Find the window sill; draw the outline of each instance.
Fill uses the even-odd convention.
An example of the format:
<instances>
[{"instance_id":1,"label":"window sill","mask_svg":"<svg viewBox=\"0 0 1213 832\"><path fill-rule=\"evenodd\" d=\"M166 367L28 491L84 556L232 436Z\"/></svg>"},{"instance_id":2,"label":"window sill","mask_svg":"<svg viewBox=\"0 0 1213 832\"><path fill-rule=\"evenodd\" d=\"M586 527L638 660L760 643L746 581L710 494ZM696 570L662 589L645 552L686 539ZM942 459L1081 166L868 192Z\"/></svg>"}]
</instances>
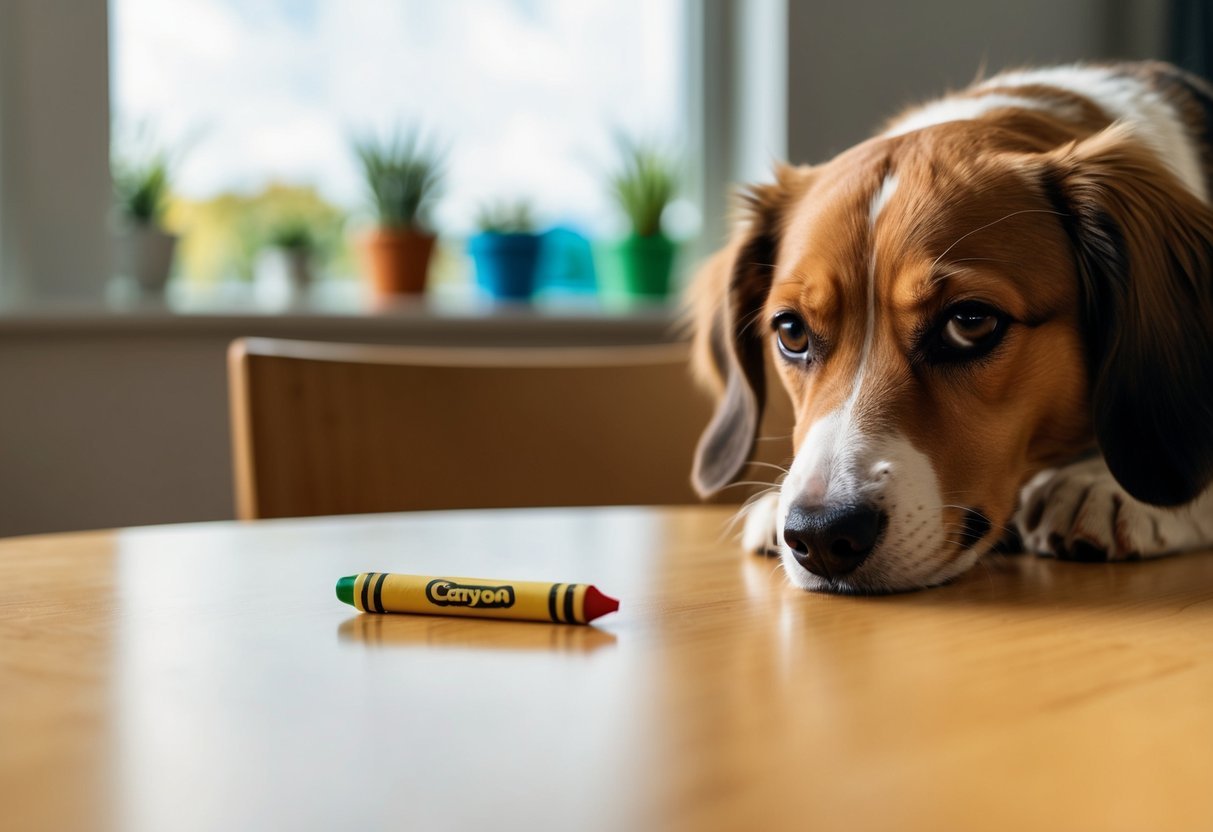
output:
<instances>
[{"instance_id":1,"label":"window sill","mask_svg":"<svg viewBox=\"0 0 1213 832\"><path fill-rule=\"evenodd\" d=\"M457 342L460 331L477 343L543 342L560 343L657 343L679 340L677 299L653 302L605 302L595 297L566 296L541 298L532 303L499 303L477 297L438 291L423 298L375 299L356 291L358 287L320 287L296 297L263 297L251 292L242 295L170 291L164 299L140 299L120 296L97 302L33 301L0 307L0 336L27 334L217 334L323 338L402 335L409 341L437 343Z\"/></svg>"}]
</instances>

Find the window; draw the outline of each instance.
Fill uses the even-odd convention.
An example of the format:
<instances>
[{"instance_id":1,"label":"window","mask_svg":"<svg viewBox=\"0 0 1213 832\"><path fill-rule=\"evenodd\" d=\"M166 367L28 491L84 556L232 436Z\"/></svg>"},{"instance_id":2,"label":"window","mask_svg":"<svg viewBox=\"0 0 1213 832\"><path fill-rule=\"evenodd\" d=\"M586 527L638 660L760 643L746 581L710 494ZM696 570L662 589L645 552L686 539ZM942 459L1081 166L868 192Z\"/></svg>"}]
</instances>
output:
<instances>
[{"instance_id":1,"label":"window","mask_svg":"<svg viewBox=\"0 0 1213 832\"><path fill-rule=\"evenodd\" d=\"M365 220L366 196L351 147L353 137L417 127L446 150L446 181L432 221L454 249L474 228L480 208L499 201L527 200L542 226L562 225L601 240L622 230L605 183L623 135L691 154L687 0L355 0L173 0L111 0L111 97L116 151L135 133L153 137L174 158L174 199L168 220L185 234L177 270L191 284L214 284L251 277L266 230L262 214L299 211L336 230L327 273L344 278L358 272L347 242ZM675 214L676 233L692 234L699 219L686 200ZM458 258L449 254L439 279L463 280Z\"/></svg>"}]
</instances>

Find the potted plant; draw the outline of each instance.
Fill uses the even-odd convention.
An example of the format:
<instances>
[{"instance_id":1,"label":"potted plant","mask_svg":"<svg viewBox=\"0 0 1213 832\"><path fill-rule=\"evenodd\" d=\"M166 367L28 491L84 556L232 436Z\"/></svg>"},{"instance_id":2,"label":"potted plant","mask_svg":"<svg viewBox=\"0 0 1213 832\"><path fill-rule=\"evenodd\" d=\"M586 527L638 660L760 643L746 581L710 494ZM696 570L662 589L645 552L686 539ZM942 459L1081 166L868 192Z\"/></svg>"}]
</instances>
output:
<instances>
[{"instance_id":1,"label":"potted plant","mask_svg":"<svg viewBox=\"0 0 1213 832\"><path fill-rule=\"evenodd\" d=\"M169 168L166 154L156 151L139 160L115 160L112 166L114 191L119 220L115 251L117 272L134 279L142 291L151 294L163 293L171 271L178 236L163 229L163 218L167 208L169 189Z\"/></svg>"},{"instance_id":2,"label":"potted plant","mask_svg":"<svg viewBox=\"0 0 1213 832\"><path fill-rule=\"evenodd\" d=\"M487 206L481 210L477 222L480 232L469 239L468 250L474 261L478 284L493 297L512 300L527 300L534 294L542 237L535 232L529 204L520 201Z\"/></svg>"},{"instance_id":3,"label":"potted plant","mask_svg":"<svg viewBox=\"0 0 1213 832\"><path fill-rule=\"evenodd\" d=\"M678 168L674 160L652 147L625 141L622 164L610 180L612 195L630 223L630 233L612 248L620 287L626 294L643 297L665 297L669 292L676 245L662 230L662 217L677 192Z\"/></svg>"},{"instance_id":4,"label":"potted plant","mask_svg":"<svg viewBox=\"0 0 1213 832\"><path fill-rule=\"evenodd\" d=\"M278 267L285 275L288 283L295 292L304 292L314 281L314 264L319 248L319 242L311 224L302 218L289 218L272 227L266 237L273 256L278 262Z\"/></svg>"},{"instance_id":5,"label":"potted plant","mask_svg":"<svg viewBox=\"0 0 1213 832\"><path fill-rule=\"evenodd\" d=\"M429 263L437 237L424 224L424 214L442 178L442 163L439 154L422 142L418 132L414 131L385 141L368 138L355 142L354 146L375 210L377 227L362 242L373 290L379 295L418 294L424 292Z\"/></svg>"}]
</instances>

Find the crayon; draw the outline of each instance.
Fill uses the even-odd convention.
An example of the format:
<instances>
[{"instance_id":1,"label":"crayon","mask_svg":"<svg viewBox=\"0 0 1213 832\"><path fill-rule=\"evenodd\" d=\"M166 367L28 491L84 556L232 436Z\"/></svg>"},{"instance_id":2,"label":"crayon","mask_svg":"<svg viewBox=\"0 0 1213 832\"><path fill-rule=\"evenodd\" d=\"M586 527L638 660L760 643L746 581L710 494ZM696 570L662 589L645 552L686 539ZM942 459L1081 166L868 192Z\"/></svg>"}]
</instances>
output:
<instances>
[{"instance_id":1,"label":"crayon","mask_svg":"<svg viewBox=\"0 0 1213 832\"><path fill-rule=\"evenodd\" d=\"M408 575L372 572L339 578L336 587L337 598L363 612L447 615L524 620L576 624L586 624L605 614L618 610L620 602L602 593L593 585Z\"/></svg>"}]
</instances>

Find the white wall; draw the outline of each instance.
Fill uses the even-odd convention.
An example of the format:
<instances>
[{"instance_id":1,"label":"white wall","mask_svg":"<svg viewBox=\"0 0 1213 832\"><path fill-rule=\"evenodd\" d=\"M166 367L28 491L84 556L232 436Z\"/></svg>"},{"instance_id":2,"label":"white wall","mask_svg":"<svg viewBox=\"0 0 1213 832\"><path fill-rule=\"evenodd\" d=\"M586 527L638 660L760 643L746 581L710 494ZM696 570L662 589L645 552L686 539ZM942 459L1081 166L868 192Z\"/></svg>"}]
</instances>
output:
<instances>
[{"instance_id":1,"label":"white wall","mask_svg":"<svg viewBox=\"0 0 1213 832\"><path fill-rule=\"evenodd\" d=\"M0 301L22 296L100 298L109 272L109 239L107 220L110 204L107 4L98 0L0 0L0 186Z\"/></svg>"},{"instance_id":2,"label":"white wall","mask_svg":"<svg viewBox=\"0 0 1213 832\"><path fill-rule=\"evenodd\" d=\"M335 316L229 317L112 314L0 316L0 536L79 529L232 518L234 510L226 367L226 348L235 337L253 335L345 342L466 346L591 346L662 343L677 337L670 312L656 310L633 318L544 314L458 315L385 314L366 318Z\"/></svg>"},{"instance_id":3,"label":"white wall","mask_svg":"<svg viewBox=\"0 0 1213 832\"><path fill-rule=\"evenodd\" d=\"M818 163L872 134L884 121L909 104L967 85L984 65L991 72L1020 65L1118 57L1135 58L1160 55L1165 5L1161 0L857 0L788 0L787 143L792 161Z\"/></svg>"},{"instance_id":4,"label":"white wall","mask_svg":"<svg viewBox=\"0 0 1213 832\"><path fill-rule=\"evenodd\" d=\"M849 0L845 2L792 0L788 22L788 146L798 162L819 163L871 135L883 121L911 103L969 84L984 64L992 69L1027 63L1048 63L1104 56L1106 36L1100 14L1106 3L1102 0L1016 0L1007 3L984 0L918 0L909 3L886 0Z\"/></svg>"},{"instance_id":5,"label":"white wall","mask_svg":"<svg viewBox=\"0 0 1213 832\"><path fill-rule=\"evenodd\" d=\"M990 72L1016 65L1096 59L1162 57L1166 0L810 0L700 0L691 4L693 30L703 33L691 58L701 85L691 119L703 128L701 198L705 213L703 255L717 247L726 234L727 187L731 183L769 180L772 161L820 162L870 135L879 125L908 105L969 83L984 65Z\"/></svg>"},{"instance_id":6,"label":"white wall","mask_svg":"<svg viewBox=\"0 0 1213 832\"><path fill-rule=\"evenodd\" d=\"M6 187L16 163L15 142L7 135L15 130L13 102L15 98L10 90L15 81L14 60L8 47L14 30L13 17L14 3L0 3L0 303L19 297L21 293L17 278L24 270L19 258L19 238L16 187Z\"/></svg>"}]
</instances>

